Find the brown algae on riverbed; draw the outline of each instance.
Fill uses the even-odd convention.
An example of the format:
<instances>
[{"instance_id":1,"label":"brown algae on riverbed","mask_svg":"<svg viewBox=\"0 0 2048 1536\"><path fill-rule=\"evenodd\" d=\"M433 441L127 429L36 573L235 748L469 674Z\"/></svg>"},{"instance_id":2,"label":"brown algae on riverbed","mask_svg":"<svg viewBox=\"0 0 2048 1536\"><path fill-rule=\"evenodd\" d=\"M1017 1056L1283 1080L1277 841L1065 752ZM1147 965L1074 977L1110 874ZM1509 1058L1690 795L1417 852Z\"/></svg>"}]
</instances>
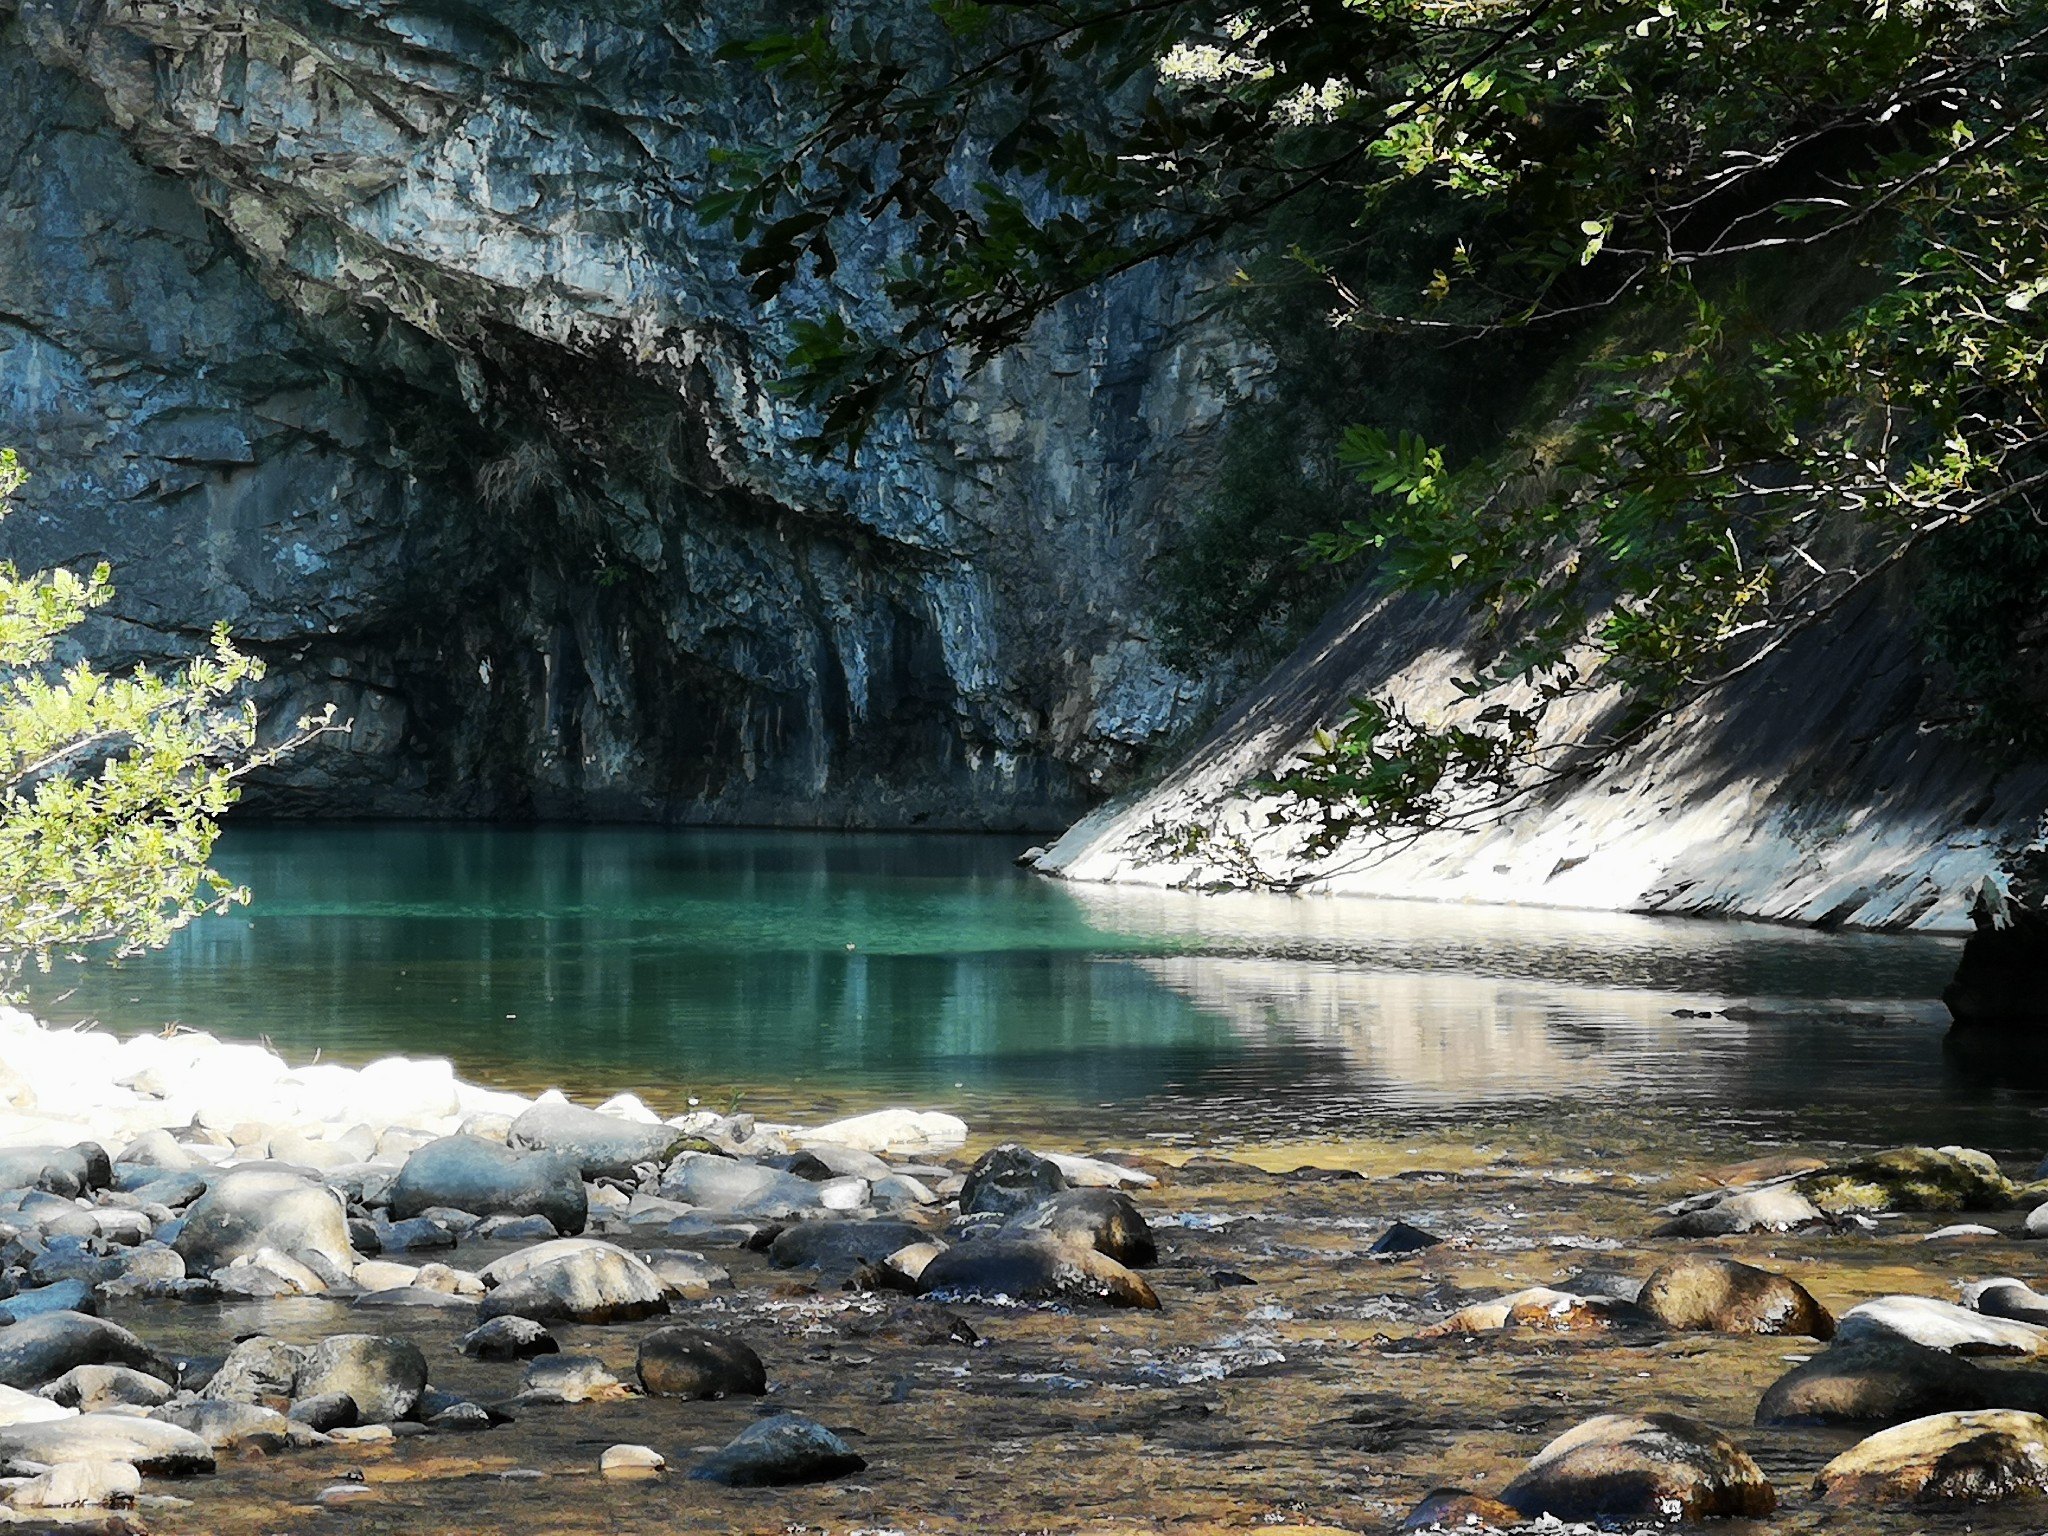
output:
<instances>
[{"instance_id":1,"label":"brown algae on riverbed","mask_svg":"<svg viewBox=\"0 0 2048 1536\"><path fill-rule=\"evenodd\" d=\"M1152 1162L1162 1185L1136 1193L1160 1241L1159 1313L953 1304L981 1344L906 1342L878 1324L907 1303L897 1295L817 1291L748 1250L707 1249L735 1284L671 1318L738 1333L767 1361L770 1397L709 1402L642 1399L530 1408L499 1429L223 1460L215 1477L145 1485L190 1504L145 1503L138 1517L156 1532L668 1532L1391 1530L1430 1489L1448 1484L1497 1493L1548 1439L1598 1412L1672 1411L1717 1424L1752 1454L1777 1486L1782 1506L1770 1520L1715 1523L1724 1532L2039 1530L2048 1500L1947 1508L1825 1508L1809 1494L1814 1474L1861 1431L1754 1427L1750 1418L1765 1387L1820 1345L1803 1339L1644 1331L1568 1336L1518 1331L1423 1341L1421 1330L1463 1302L1600 1269L1642 1276L1677 1253L1716 1252L1796 1277L1837 1315L1861 1299L1897 1291L1953 1299L1957 1282L1994 1275L2037 1276L2036 1247L2015 1236L1923 1244L1921 1235L1957 1218L1939 1213L1882 1221L1875 1232L1818 1230L1707 1240L1651 1237L1660 1203L1710 1184L1713 1165L1754 1151L1728 1139L1641 1171L1585 1154L1606 1151L1583 1124L1516 1148L1498 1133L1261 1147ZM251 1331L297 1340L354 1328L407 1333L427 1352L435 1385L488 1402L512 1395L521 1367L464 1360L455 1347L469 1316L351 1311L333 1302L298 1299L258 1304L113 1303L109 1314L163 1347L211 1354ZM795 1410L835 1428L869 1463L866 1471L820 1486L738 1491L686 1479L687 1469L764 1413ZM647 1324L555 1328L564 1352L595 1354L626 1381ZM603 1478L596 1467L608 1445L651 1445L671 1469L659 1478ZM1413 1257L1380 1262L1364 1251L1397 1218L1450 1239ZM359 1478L360 1494L322 1508L321 1493ZM476 1266L497 1250L464 1245L459 1262ZM1980 1218L2013 1235L2020 1215ZM623 1236L626 1247L679 1242Z\"/></svg>"}]
</instances>

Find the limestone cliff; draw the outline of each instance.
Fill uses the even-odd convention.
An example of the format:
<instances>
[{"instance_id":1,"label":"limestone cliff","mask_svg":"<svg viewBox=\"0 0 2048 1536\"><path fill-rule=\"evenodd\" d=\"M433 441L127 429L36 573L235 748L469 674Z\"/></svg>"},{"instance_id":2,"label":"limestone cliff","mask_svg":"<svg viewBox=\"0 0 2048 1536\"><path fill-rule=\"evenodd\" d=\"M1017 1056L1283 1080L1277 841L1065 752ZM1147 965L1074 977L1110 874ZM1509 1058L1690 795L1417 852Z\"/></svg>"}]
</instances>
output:
<instances>
[{"instance_id":1,"label":"limestone cliff","mask_svg":"<svg viewBox=\"0 0 2048 1536\"><path fill-rule=\"evenodd\" d=\"M609 7L300 0L0 0L0 433L35 474L0 542L22 566L110 560L120 595L89 643L120 658L174 658L222 619L273 666L264 706L275 722L333 698L357 728L258 788L258 806L284 812L600 816L858 825L1058 825L1124 782L1147 748L1200 713L1227 679L1190 680L1158 664L1147 632L1147 570L1199 477L1226 370L1244 358L1206 313L1199 273L1137 274L1054 314L1020 351L950 390L936 430L887 422L857 470L790 452L806 425L763 381L783 342L776 315L752 312L730 243L692 219L712 144L760 133L776 107L760 80L711 56L754 11L635 0ZM833 280L838 303L871 308L892 235L884 228Z\"/></svg>"}]
</instances>

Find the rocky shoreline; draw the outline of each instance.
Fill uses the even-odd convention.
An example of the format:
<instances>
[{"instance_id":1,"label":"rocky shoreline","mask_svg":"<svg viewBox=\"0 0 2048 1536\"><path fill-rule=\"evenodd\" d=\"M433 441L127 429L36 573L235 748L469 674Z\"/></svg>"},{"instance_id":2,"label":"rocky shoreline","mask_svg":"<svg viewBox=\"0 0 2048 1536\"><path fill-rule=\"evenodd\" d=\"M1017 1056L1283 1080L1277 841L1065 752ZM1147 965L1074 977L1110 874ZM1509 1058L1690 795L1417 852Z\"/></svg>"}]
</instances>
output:
<instances>
[{"instance_id":1,"label":"rocky shoreline","mask_svg":"<svg viewBox=\"0 0 2048 1536\"><path fill-rule=\"evenodd\" d=\"M266 1049L186 1031L132 1038L52 1028L0 1011L0 1522L28 1529L256 1532L351 1511L388 1530L1258 1528L1502 1528L1558 1520L1648 1524L1726 1516L1789 1530L1849 1517L1864 1531L2037 1520L2048 1480L2048 1301L2021 1280L2048 1229L2048 1191L1974 1150L1914 1148L1662 1172L1541 1166L1517 1151L1390 1148L1368 1177L1197 1155L985 1146L953 1115L895 1108L810 1127L700 1110L664 1119L630 1095L594 1107L473 1087L440 1060L293 1067Z\"/></svg>"}]
</instances>

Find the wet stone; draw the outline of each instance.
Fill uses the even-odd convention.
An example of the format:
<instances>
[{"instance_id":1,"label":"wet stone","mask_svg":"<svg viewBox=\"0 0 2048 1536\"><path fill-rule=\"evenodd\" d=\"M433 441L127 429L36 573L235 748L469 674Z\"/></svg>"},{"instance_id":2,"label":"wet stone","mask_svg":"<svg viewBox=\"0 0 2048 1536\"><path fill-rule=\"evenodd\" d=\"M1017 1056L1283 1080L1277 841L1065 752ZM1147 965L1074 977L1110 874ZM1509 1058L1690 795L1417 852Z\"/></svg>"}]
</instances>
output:
<instances>
[{"instance_id":1,"label":"wet stone","mask_svg":"<svg viewBox=\"0 0 2048 1536\"><path fill-rule=\"evenodd\" d=\"M543 1326L527 1318L507 1315L491 1319L463 1336L458 1345L462 1353L474 1359L490 1361L514 1361L557 1352L560 1346L552 1334Z\"/></svg>"},{"instance_id":2,"label":"wet stone","mask_svg":"<svg viewBox=\"0 0 2048 1536\"><path fill-rule=\"evenodd\" d=\"M597 1357L582 1355L557 1354L539 1357L529 1364L522 1377L521 1397L531 1401L571 1404L621 1396L619 1381Z\"/></svg>"},{"instance_id":3,"label":"wet stone","mask_svg":"<svg viewBox=\"0 0 2048 1536\"><path fill-rule=\"evenodd\" d=\"M1103 1254L1042 1239L992 1237L959 1244L933 1257L917 1277L918 1293L1029 1301L1055 1299L1102 1302L1112 1306L1158 1309L1158 1297L1142 1277Z\"/></svg>"},{"instance_id":4,"label":"wet stone","mask_svg":"<svg viewBox=\"0 0 2048 1536\"><path fill-rule=\"evenodd\" d=\"M1806 1336L1826 1340L1835 1334L1835 1322L1803 1286L1787 1277L1716 1255L1688 1255L1656 1270L1643 1285L1635 1301L1662 1325L1676 1330Z\"/></svg>"},{"instance_id":5,"label":"wet stone","mask_svg":"<svg viewBox=\"0 0 2048 1536\"><path fill-rule=\"evenodd\" d=\"M1501 1501L1531 1520L1548 1514L1562 1520L1661 1519L1675 1513L1686 1520L1769 1514L1776 1505L1776 1492L1752 1459L1735 1443L1713 1427L1672 1413L1600 1415L1550 1442L1501 1494Z\"/></svg>"},{"instance_id":6,"label":"wet stone","mask_svg":"<svg viewBox=\"0 0 2048 1536\"><path fill-rule=\"evenodd\" d=\"M1766 1390L1754 1414L1759 1425L1894 1424L1930 1414L1993 1408L2041 1409L2048 1406L2048 1384L2036 1379L2032 1371L1986 1366L1894 1336L1858 1339L1839 1338L1826 1350L1788 1372Z\"/></svg>"},{"instance_id":7,"label":"wet stone","mask_svg":"<svg viewBox=\"0 0 2048 1536\"><path fill-rule=\"evenodd\" d=\"M962 1216L985 1212L1006 1217L1017 1215L1068 1187L1067 1180L1056 1164L1016 1143L1003 1143L983 1154L970 1169L959 1198L959 1210Z\"/></svg>"},{"instance_id":8,"label":"wet stone","mask_svg":"<svg viewBox=\"0 0 2048 1536\"><path fill-rule=\"evenodd\" d=\"M1140 1267L1157 1262L1157 1243L1143 1215L1127 1195L1104 1187L1064 1190L1040 1201L1010 1220L1006 1230L1017 1233L1042 1233L1059 1241L1090 1247L1127 1267Z\"/></svg>"},{"instance_id":9,"label":"wet stone","mask_svg":"<svg viewBox=\"0 0 2048 1536\"><path fill-rule=\"evenodd\" d=\"M1874 1434L1826 1464L1816 1479L1815 1492L1832 1504L1853 1506L1892 1501L1989 1503L2013 1497L2048 1494L2048 1418L2009 1409L1941 1414L1918 1418Z\"/></svg>"},{"instance_id":10,"label":"wet stone","mask_svg":"<svg viewBox=\"0 0 2048 1536\"><path fill-rule=\"evenodd\" d=\"M780 1486L825 1481L865 1469L867 1462L842 1439L819 1422L798 1414L785 1412L750 1425L712 1457L692 1470L689 1477L736 1487Z\"/></svg>"},{"instance_id":11,"label":"wet stone","mask_svg":"<svg viewBox=\"0 0 2048 1536\"><path fill-rule=\"evenodd\" d=\"M697 1329L677 1326L658 1329L641 1341L635 1367L643 1389L653 1396L703 1399L739 1395L763 1395L767 1389L765 1367L755 1351L738 1338Z\"/></svg>"}]
</instances>

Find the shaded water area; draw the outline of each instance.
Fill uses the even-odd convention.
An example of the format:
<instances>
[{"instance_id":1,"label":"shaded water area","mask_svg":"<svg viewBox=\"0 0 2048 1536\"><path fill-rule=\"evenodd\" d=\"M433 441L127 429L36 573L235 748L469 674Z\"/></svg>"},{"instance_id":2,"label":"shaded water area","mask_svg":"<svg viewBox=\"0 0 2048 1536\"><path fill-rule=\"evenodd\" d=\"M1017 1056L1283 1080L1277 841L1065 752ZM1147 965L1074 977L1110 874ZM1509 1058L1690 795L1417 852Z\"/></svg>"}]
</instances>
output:
<instances>
[{"instance_id":1,"label":"shaded water area","mask_svg":"<svg viewBox=\"0 0 2048 1536\"><path fill-rule=\"evenodd\" d=\"M1761 925L1241 893L1204 894L1056 884L1014 868L1012 840L974 836L412 826L234 827L220 844L218 866L256 893L250 907L194 924L167 950L112 971L60 972L37 989L37 1010L56 1020L95 1019L123 1033L175 1021L241 1038L267 1037L291 1059L445 1053L466 1076L528 1090L551 1084L600 1096L630 1088L671 1109L688 1100L800 1112L893 1099L957 1109L979 1124L1114 1123L1154 1137L1320 1138L1420 1124L1530 1123L1658 1108L1666 1121L1770 1138L1973 1140L2017 1155L2036 1148L2042 1093L2003 1072L1971 1071L1944 1055L1939 990L1956 963L1953 940L1816 933Z\"/></svg>"}]
</instances>

